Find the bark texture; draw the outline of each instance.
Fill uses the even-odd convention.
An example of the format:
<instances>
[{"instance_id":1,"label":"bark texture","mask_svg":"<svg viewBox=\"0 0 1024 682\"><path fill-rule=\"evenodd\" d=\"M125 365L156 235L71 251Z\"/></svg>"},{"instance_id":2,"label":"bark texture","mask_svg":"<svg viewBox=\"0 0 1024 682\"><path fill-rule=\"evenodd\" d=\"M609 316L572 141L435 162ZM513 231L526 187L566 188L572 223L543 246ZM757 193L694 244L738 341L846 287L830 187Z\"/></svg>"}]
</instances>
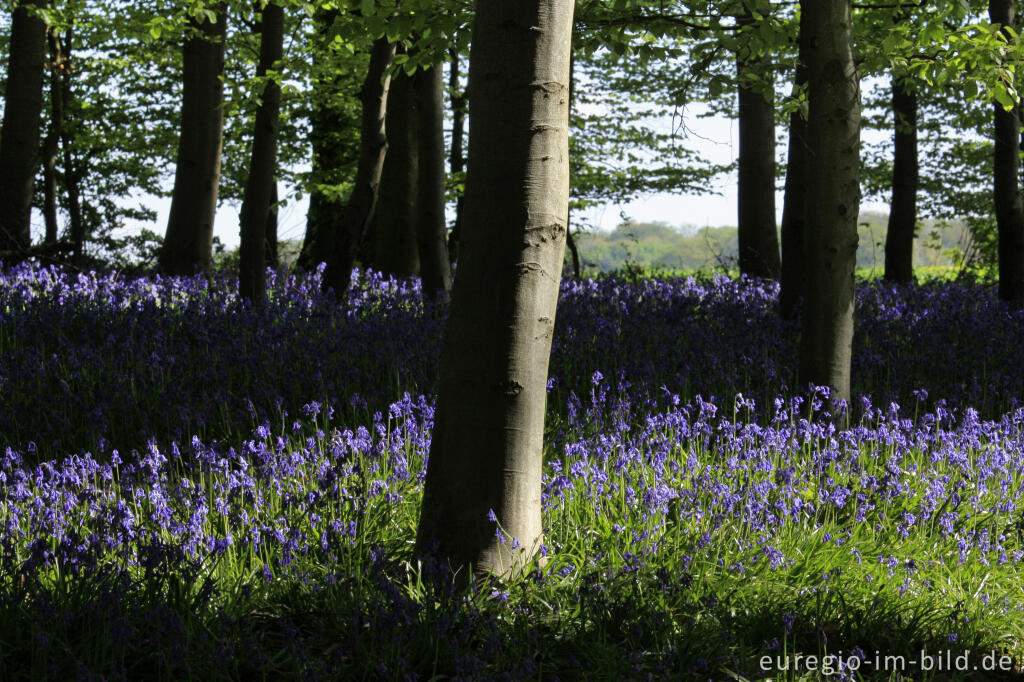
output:
<instances>
[{"instance_id":1,"label":"bark texture","mask_svg":"<svg viewBox=\"0 0 1024 682\"><path fill-rule=\"evenodd\" d=\"M741 274L765 278L778 279L781 268L775 211L775 136L774 95L766 95L763 89L755 87L754 80L771 78L771 57L752 50L748 40L737 53L737 69L740 85L738 92L739 149L738 166L738 243L739 267ZM749 9L737 19L739 26L750 25L755 21Z\"/></svg>"},{"instance_id":2,"label":"bark texture","mask_svg":"<svg viewBox=\"0 0 1024 682\"><path fill-rule=\"evenodd\" d=\"M182 118L174 186L166 234L159 260L160 269L169 274L183 275L206 269L211 261L213 228L220 176L223 127L223 85L226 13L222 6L216 6L216 21L200 23L193 19L190 23L193 34L185 40L183 52Z\"/></svg>"},{"instance_id":3,"label":"bark texture","mask_svg":"<svg viewBox=\"0 0 1024 682\"><path fill-rule=\"evenodd\" d=\"M417 228L420 271L425 300L447 299L452 284L446 240L444 114L442 65L438 63L431 68L418 70L413 77L413 85L418 123L418 174L417 191L418 203Z\"/></svg>"},{"instance_id":4,"label":"bark texture","mask_svg":"<svg viewBox=\"0 0 1024 682\"><path fill-rule=\"evenodd\" d=\"M999 296L1002 300L1010 302L1017 306L1024 304L1024 212L1018 182L1020 125L1016 108L1006 111L998 102L994 104L994 160L993 199L998 231ZM989 0L990 21L1002 25L1004 33L1015 25L1015 0Z\"/></svg>"},{"instance_id":5,"label":"bark texture","mask_svg":"<svg viewBox=\"0 0 1024 682\"><path fill-rule=\"evenodd\" d=\"M383 168L375 221L375 244L374 263L381 271L398 276L419 275L420 265L417 229L418 169L418 139L411 78L402 71L393 76L389 92L386 121L388 148Z\"/></svg>"},{"instance_id":6,"label":"bark texture","mask_svg":"<svg viewBox=\"0 0 1024 682\"><path fill-rule=\"evenodd\" d=\"M379 38L372 44L369 66L360 94L362 105L360 153L353 189L337 227L323 277L323 290L333 289L340 298L348 287L355 261L356 251L373 217L387 146L385 122L390 76L386 74L395 53L395 45L384 38Z\"/></svg>"},{"instance_id":7,"label":"bark texture","mask_svg":"<svg viewBox=\"0 0 1024 682\"><path fill-rule=\"evenodd\" d=\"M42 90L46 52L46 24L35 12L35 8L44 7L46 3L38 0L21 0L13 12L10 33L10 55L7 67L4 114L0 138L0 251L25 251L30 245L30 215L40 142L40 119L42 108Z\"/></svg>"},{"instance_id":8,"label":"bark texture","mask_svg":"<svg viewBox=\"0 0 1024 682\"><path fill-rule=\"evenodd\" d=\"M895 121L892 193L885 246L885 267L884 278L889 281L903 283L913 281L913 249L917 218L917 196L919 176L919 168L917 142L917 95L906 76L892 79L892 103Z\"/></svg>"},{"instance_id":9,"label":"bark texture","mask_svg":"<svg viewBox=\"0 0 1024 682\"><path fill-rule=\"evenodd\" d=\"M852 50L851 0L828 2L805 0L801 5L808 31L808 66L809 92L808 140L811 160L807 182L807 230L805 234L806 276L800 357L800 382L831 387L833 399L849 400L854 310L854 275L858 240L857 223L859 208L859 145L860 111L859 80Z\"/></svg>"},{"instance_id":10,"label":"bark texture","mask_svg":"<svg viewBox=\"0 0 1024 682\"><path fill-rule=\"evenodd\" d=\"M472 574L511 574L521 570L542 544L541 501L542 448L548 362L564 250L569 189L568 140L568 86L573 0L479 0L474 21L470 71L470 145L460 261L441 361L439 395L417 542L417 553L441 558L463 583Z\"/></svg>"},{"instance_id":11,"label":"bark texture","mask_svg":"<svg viewBox=\"0 0 1024 682\"><path fill-rule=\"evenodd\" d=\"M270 217L275 183L277 134L279 125L281 89L276 81L268 80L264 86L255 119L251 161L240 214L240 296L258 304L262 303L266 296L267 221ZM284 19L284 12L281 6L269 2L263 9L260 24L261 41L257 77L265 77L282 58Z\"/></svg>"}]
</instances>

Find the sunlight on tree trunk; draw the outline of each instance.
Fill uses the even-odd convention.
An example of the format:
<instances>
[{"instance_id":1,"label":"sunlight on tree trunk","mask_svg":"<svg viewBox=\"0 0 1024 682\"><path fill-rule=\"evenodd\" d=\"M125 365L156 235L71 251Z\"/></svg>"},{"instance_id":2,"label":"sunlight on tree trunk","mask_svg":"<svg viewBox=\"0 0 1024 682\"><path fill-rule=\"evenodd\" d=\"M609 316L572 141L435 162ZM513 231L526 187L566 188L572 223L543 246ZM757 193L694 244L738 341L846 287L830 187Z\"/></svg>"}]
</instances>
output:
<instances>
[{"instance_id":1,"label":"sunlight on tree trunk","mask_svg":"<svg viewBox=\"0 0 1024 682\"><path fill-rule=\"evenodd\" d=\"M460 259L442 356L438 402L416 547L419 555L433 555L446 563L464 584L471 573L511 575L525 567L542 545L541 470L548 362L564 252L569 186L568 145L568 82L573 0L480 0L477 4L470 63L470 148Z\"/></svg>"}]
</instances>

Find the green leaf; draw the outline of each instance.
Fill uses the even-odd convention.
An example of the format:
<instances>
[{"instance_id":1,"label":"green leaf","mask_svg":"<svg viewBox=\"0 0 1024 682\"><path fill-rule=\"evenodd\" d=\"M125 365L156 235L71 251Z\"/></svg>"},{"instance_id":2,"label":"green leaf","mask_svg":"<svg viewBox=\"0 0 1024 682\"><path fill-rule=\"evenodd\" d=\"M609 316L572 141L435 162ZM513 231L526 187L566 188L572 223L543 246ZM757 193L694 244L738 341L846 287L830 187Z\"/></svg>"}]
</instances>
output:
<instances>
[{"instance_id":1,"label":"green leaf","mask_svg":"<svg viewBox=\"0 0 1024 682\"><path fill-rule=\"evenodd\" d=\"M999 103L1007 111L1011 110L1015 104L1013 98L1007 90L1006 86L1002 83L998 83L993 86L991 91L993 99Z\"/></svg>"}]
</instances>

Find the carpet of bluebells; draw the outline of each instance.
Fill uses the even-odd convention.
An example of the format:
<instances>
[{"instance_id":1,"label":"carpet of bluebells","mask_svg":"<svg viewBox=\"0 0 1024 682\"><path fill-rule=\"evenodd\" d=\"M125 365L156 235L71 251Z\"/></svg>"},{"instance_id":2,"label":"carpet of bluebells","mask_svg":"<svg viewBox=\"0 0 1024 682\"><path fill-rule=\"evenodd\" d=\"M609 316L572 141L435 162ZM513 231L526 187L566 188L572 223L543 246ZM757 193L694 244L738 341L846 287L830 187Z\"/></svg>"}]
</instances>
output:
<instances>
[{"instance_id":1,"label":"carpet of bluebells","mask_svg":"<svg viewBox=\"0 0 1024 682\"><path fill-rule=\"evenodd\" d=\"M658 279L612 277L563 283L550 370L544 485L545 545L536 565L523 576L455 590L435 567L412 558L446 309L422 302L418 284L358 272L344 301L319 292L319 276L270 275L270 301L260 310L239 301L229 278L139 278L19 266L0 276L0 679L750 679L958 679L966 675L922 666L920 651L1001 663L1003 679L1018 678L1024 647L1024 407L1024 318L980 284L939 282L903 287L868 282L858 289L853 403L834 406L823 391L793 392L799 328L776 315L776 284L719 277Z\"/></svg>"}]
</instances>

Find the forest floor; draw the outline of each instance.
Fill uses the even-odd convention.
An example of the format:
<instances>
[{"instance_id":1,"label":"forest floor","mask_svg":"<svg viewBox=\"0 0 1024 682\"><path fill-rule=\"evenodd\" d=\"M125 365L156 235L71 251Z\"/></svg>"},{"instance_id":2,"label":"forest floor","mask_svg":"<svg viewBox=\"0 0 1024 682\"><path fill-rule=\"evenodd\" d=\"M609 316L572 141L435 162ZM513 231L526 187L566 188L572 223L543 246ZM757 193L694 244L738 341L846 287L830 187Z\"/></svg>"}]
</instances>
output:
<instances>
[{"instance_id":1,"label":"forest floor","mask_svg":"<svg viewBox=\"0 0 1024 682\"><path fill-rule=\"evenodd\" d=\"M563 283L550 370L543 498L545 529L544 559L521 576L455 591L434 566L413 562L412 553L433 416L433 393L446 310L422 303L417 283L358 273L344 304L320 293L318 276L272 276L269 304L259 311L237 300L231 278L131 279L103 273L70 274L24 266L0 279L0 679L774 679L1018 679L1024 654L1024 522L1023 314L1001 305L989 286L942 281L899 287L871 281L858 287L853 404L829 414L824 393L793 393L798 328L776 315L776 284L714 277L672 278L608 277Z\"/></svg>"}]
</instances>

